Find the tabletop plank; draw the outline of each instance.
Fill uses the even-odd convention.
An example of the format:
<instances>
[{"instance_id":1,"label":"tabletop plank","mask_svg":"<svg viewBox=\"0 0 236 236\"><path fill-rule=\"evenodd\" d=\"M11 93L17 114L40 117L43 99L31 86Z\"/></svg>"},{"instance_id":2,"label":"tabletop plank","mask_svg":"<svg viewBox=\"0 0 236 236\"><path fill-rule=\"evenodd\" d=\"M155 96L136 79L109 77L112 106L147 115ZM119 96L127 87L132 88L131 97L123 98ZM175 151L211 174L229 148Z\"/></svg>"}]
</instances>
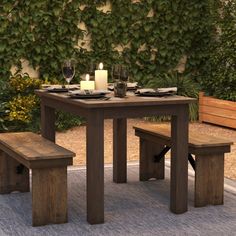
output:
<instances>
[{"instance_id":1,"label":"tabletop plank","mask_svg":"<svg viewBox=\"0 0 236 236\"><path fill-rule=\"evenodd\" d=\"M20 155L18 156L23 156L26 160L31 161L35 160L58 159L63 159L76 156L74 155L76 154L64 148L59 146L48 140L36 134L29 132L20 132L18 133L4 133L0 134L0 146L3 145L14 151L16 153Z\"/></svg>"},{"instance_id":2,"label":"tabletop plank","mask_svg":"<svg viewBox=\"0 0 236 236\"><path fill-rule=\"evenodd\" d=\"M39 97L44 98L50 98L56 100L61 101L65 103L72 104L80 106L84 108L102 108L119 107L140 106L157 105L182 104L189 104L198 101L194 98L187 97L175 95L174 96L158 97L144 97L132 95L132 94L128 95L124 98L116 98L112 92L109 96L112 98L111 99L105 101L101 100L89 99L73 99L69 97L66 93L50 93L44 90L36 90L35 92Z\"/></svg>"},{"instance_id":3,"label":"tabletop plank","mask_svg":"<svg viewBox=\"0 0 236 236\"><path fill-rule=\"evenodd\" d=\"M233 142L222 138L216 137L212 135L204 134L197 133L190 130L189 133L189 146L192 147L198 148L199 147L206 147L225 146L231 145L234 143ZM136 126L135 129L136 130L143 132L148 133L152 135L157 136L166 140L169 141L171 140L171 127L168 125L164 126L156 125L151 125L147 124L149 125Z\"/></svg>"}]
</instances>

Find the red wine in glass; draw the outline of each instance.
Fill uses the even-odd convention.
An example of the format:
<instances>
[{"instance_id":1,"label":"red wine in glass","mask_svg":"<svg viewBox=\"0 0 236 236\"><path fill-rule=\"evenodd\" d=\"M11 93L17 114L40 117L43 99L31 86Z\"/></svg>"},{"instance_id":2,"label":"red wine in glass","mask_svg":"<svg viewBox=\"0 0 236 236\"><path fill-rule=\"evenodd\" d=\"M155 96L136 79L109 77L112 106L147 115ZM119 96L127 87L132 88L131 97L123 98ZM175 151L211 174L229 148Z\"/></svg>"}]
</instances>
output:
<instances>
[{"instance_id":1,"label":"red wine in glass","mask_svg":"<svg viewBox=\"0 0 236 236\"><path fill-rule=\"evenodd\" d=\"M62 67L62 72L65 79L68 84L68 88L69 86L69 85L75 74L75 65L74 61L70 60L67 60L63 62Z\"/></svg>"}]
</instances>

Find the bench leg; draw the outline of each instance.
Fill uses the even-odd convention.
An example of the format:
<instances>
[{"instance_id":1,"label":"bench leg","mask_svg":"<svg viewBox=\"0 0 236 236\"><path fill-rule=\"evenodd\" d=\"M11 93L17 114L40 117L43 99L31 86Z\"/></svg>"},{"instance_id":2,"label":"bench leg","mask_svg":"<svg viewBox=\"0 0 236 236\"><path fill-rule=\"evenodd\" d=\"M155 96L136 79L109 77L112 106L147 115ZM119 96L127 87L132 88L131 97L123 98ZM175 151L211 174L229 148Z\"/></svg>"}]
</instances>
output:
<instances>
[{"instance_id":1,"label":"bench leg","mask_svg":"<svg viewBox=\"0 0 236 236\"><path fill-rule=\"evenodd\" d=\"M27 192L29 192L29 170L17 161L2 151L0 151L0 193L2 194L6 194L10 193L14 191Z\"/></svg>"},{"instance_id":2,"label":"bench leg","mask_svg":"<svg viewBox=\"0 0 236 236\"><path fill-rule=\"evenodd\" d=\"M224 181L224 154L212 154L210 155L196 155L196 161L195 184L195 207L202 207L208 205L208 204L213 205L219 205L223 204Z\"/></svg>"},{"instance_id":3,"label":"bench leg","mask_svg":"<svg viewBox=\"0 0 236 236\"><path fill-rule=\"evenodd\" d=\"M126 183L127 181L127 120L125 119L114 119L113 122L113 181L116 183Z\"/></svg>"},{"instance_id":4,"label":"bench leg","mask_svg":"<svg viewBox=\"0 0 236 236\"><path fill-rule=\"evenodd\" d=\"M67 167L56 167L58 168L40 169L33 169L32 172L32 222L33 226L39 226L48 224L53 223L57 224L62 223L67 223Z\"/></svg>"},{"instance_id":5,"label":"bench leg","mask_svg":"<svg viewBox=\"0 0 236 236\"><path fill-rule=\"evenodd\" d=\"M154 156L159 154L163 149L164 147L163 145L159 145L146 140L140 138L140 181L147 181L152 178L160 179L164 179L164 170L165 158L163 158L158 162L154 162Z\"/></svg>"}]
</instances>

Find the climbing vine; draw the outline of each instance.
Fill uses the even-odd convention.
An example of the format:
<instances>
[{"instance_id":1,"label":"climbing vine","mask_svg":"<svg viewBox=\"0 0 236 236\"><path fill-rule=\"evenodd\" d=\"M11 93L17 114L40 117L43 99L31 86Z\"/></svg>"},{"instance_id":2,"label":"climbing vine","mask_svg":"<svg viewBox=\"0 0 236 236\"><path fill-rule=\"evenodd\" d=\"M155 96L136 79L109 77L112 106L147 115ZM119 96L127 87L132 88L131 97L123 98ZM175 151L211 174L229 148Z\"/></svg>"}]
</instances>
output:
<instances>
[{"instance_id":1,"label":"climbing vine","mask_svg":"<svg viewBox=\"0 0 236 236\"><path fill-rule=\"evenodd\" d=\"M130 77L141 85L154 86L178 86L180 95L197 96L198 90L195 81L205 64L209 55L207 50L212 38L212 5L213 0L175 0L169 1L163 0L48 0L1 0L0 5L0 130L8 128L14 130L20 127L24 129L38 129L39 122L38 117L39 108L37 99L34 95L33 88L46 81L62 81L61 64L65 58L73 58L77 61L76 70L76 77L73 81L78 82L82 74L86 72L88 65L92 62L97 63L102 61L110 73L113 64L122 63L130 67ZM22 66L21 59L27 60L30 66L39 71L39 79L33 79L26 75L18 75L11 76L11 66L16 66L19 72ZM82 121L60 114L58 124L59 129L76 125ZM197 106L191 106L190 118L197 119ZM30 86L21 91L17 90L19 86L23 86L23 77ZM182 62L184 68L179 74L179 67ZM33 80L36 84L31 86Z\"/></svg>"},{"instance_id":2,"label":"climbing vine","mask_svg":"<svg viewBox=\"0 0 236 236\"><path fill-rule=\"evenodd\" d=\"M34 68L39 68L40 78L61 78L61 63L64 58L72 57L77 60L77 76L83 73L90 61L98 62L103 61L109 70L114 63L121 62L125 63L130 67L133 78L143 84L154 78L157 74L166 72L175 69L182 57L187 55L187 62L186 69L192 73L196 73L199 67L205 60L205 47L209 41L209 32L210 28L208 0L199 1L177 0L170 1L162 0L142 0L138 1L124 0L112 0L108 1L96 0L34 0L28 1L2 0L0 4L0 76L7 79L12 65L20 65L20 59L27 59ZM104 5L108 6L108 11L102 10ZM79 27L81 23L85 25L84 29ZM83 47L84 43L89 47Z\"/></svg>"},{"instance_id":3,"label":"climbing vine","mask_svg":"<svg viewBox=\"0 0 236 236\"><path fill-rule=\"evenodd\" d=\"M229 0L225 2L218 2L217 8L220 13L220 17L214 17L214 24L218 32L217 32L215 37L212 37L212 42L208 50L209 54L209 59L206 64L202 72L200 81L205 92L212 96L222 99L236 101L236 55L236 4L235 0Z\"/></svg>"}]
</instances>

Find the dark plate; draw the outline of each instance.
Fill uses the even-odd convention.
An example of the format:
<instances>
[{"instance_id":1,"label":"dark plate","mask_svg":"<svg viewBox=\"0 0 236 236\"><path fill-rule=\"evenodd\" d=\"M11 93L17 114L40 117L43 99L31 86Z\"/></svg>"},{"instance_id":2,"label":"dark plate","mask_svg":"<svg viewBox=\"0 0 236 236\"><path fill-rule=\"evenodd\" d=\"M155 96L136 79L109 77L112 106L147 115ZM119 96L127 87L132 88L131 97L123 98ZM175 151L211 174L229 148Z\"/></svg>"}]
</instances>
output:
<instances>
[{"instance_id":1,"label":"dark plate","mask_svg":"<svg viewBox=\"0 0 236 236\"><path fill-rule=\"evenodd\" d=\"M95 99L104 98L106 94L102 93L104 94L83 94L85 95L77 94L71 94L68 96L72 98L83 99Z\"/></svg>"},{"instance_id":2,"label":"dark plate","mask_svg":"<svg viewBox=\"0 0 236 236\"><path fill-rule=\"evenodd\" d=\"M127 87L127 91L135 91L140 87L136 86L138 87ZM109 89L107 90L114 91L114 87L111 86L107 88Z\"/></svg>"},{"instance_id":3,"label":"dark plate","mask_svg":"<svg viewBox=\"0 0 236 236\"><path fill-rule=\"evenodd\" d=\"M68 89L66 88L53 88L51 89L50 88L46 89L48 92L53 93L57 93L68 92Z\"/></svg>"},{"instance_id":4,"label":"dark plate","mask_svg":"<svg viewBox=\"0 0 236 236\"><path fill-rule=\"evenodd\" d=\"M136 86L138 87L127 87L127 91L135 91L140 87Z\"/></svg>"},{"instance_id":5,"label":"dark plate","mask_svg":"<svg viewBox=\"0 0 236 236\"><path fill-rule=\"evenodd\" d=\"M137 96L152 97L157 97L170 96L175 95L175 93L169 92L148 92L146 93L136 93Z\"/></svg>"},{"instance_id":6,"label":"dark plate","mask_svg":"<svg viewBox=\"0 0 236 236\"><path fill-rule=\"evenodd\" d=\"M59 93L68 92L68 90L71 91L79 89L75 87L73 88L68 88L70 89L66 88L62 87L64 88L49 88L51 87L45 89L45 90L51 93Z\"/></svg>"}]
</instances>

